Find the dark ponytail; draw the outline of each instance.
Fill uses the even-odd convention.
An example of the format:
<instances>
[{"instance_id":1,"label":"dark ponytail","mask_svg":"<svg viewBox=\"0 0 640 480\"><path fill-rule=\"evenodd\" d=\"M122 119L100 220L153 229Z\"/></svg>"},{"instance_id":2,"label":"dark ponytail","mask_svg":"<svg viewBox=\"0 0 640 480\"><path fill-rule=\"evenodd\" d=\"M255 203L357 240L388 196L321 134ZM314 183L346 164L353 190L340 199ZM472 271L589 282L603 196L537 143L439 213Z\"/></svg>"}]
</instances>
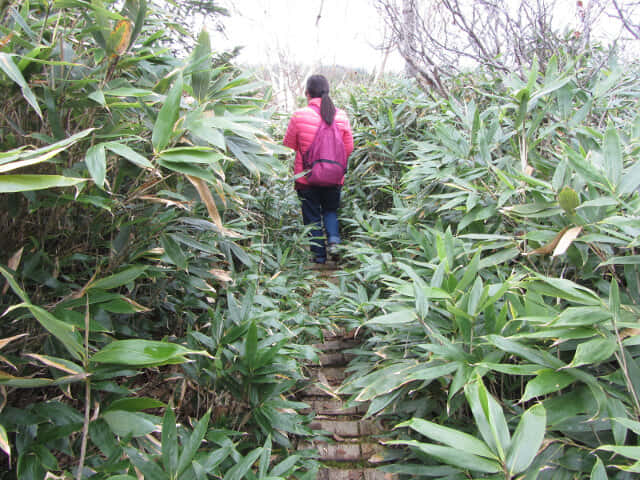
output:
<instances>
[{"instance_id":1,"label":"dark ponytail","mask_svg":"<svg viewBox=\"0 0 640 480\"><path fill-rule=\"evenodd\" d=\"M333 102L329 96L329 84L326 78L321 75L312 75L307 81L307 94L312 98L321 98L320 114L325 123L331 125L334 120L336 112L336 108Z\"/></svg>"}]
</instances>

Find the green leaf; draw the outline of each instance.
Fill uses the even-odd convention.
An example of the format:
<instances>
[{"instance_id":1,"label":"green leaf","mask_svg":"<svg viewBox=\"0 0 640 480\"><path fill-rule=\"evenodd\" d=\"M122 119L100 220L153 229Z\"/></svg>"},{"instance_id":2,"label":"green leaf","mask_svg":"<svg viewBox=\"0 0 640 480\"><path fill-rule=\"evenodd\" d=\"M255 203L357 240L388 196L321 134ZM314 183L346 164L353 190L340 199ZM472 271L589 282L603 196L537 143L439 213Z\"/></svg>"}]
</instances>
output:
<instances>
[{"instance_id":1,"label":"green leaf","mask_svg":"<svg viewBox=\"0 0 640 480\"><path fill-rule=\"evenodd\" d=\"M153 416L140 412L132 412L121 410L111 410L102 414L102 416L109 425L114 434L121 437L133 436L134 437L141 437L157 430L157 419Z\"/></svg>"},{"instance_id":2,"label":"green leaf","mask_svg":"<svg viewBox=\"0 0 640 480\"><path fill-rule=\"evenodd\" d=\"M43 118L42 113L36 98L22 74L11 58L14 55L0 52L0 67L10 79L16 83L20 88L24 97L33 108L41 119Z\"/></svg>"},{"instance_id":3,"label":"green leaf","mask_svg":"<svg viewBox=\"0 0 640 480\"><path fill-rule=\"evenodd\" d=\"M105 278L99 279L91 283L88 288L91 289L98 289L107 290L123 286L132 282L149 268L145 266L134 266Z\"/></svg>"},{"instance_id":4,"label":"green leaf","mask_svg":"<svg viewBox=\"0 0 640 480\"><path fill-rule=\"evenodd\" d=\"M456 286L457 289L464 292L468 285L470 285L474 278L476 278L479 267L480 261L481 252L479 249L474 255L469 264L465 267L463 276Z\"/></svg>"},{"instance_id":5,"label":"green leaf","mask_svg":"<svg viewBox=\"0 0 640 480\"><path fill-rule=\"evenodd\" d=\"M640 162L636 161L625 171L620 184L619 191L622 194L630 194L637 190L640 185Z\"/></svg>"},{"instance_id":6,"label":"green leaf","mask_svg":"<svg viewBox=\"0 0 640 480\"><path fill-rule=\"evenodd\" d=\"M622 174L623 164L622 148L620 142L617 130L613 125L609 124L604 138L603 153L604 154L605 170L607 177L613 186L615 191L620 184Z\"/></svg>"},{"instance_id":7,"label":"green leaf","mask_svg":"<svg viewBox=\"0 0 640 480\"><path fill-rule=\"evenodd\" d=\"M474 316L478 313L478 308L483 295L483 286L482 279L478 276L475 281L469 295L468 305L467 306L467 312L470 316Z\"/></svg>"},{"instance_id":8,"label":"green leaf","mask_svg":"<svg viewBox=\"0 0 640 480\"><path fill-rule=\"evenodd\" d=\"M153 168L151 162L128 146L124 144L117 142L108 142L103 144L105 148L114 153L128 160L134 164L142 168Z\"/></svg>"},{"instance_id":9,"label":"green leaf","mask_svg":"<svg viewBox=\"0 0 640 480\"><path fill-rule=\"evenodd\" d=\"M148 409L163 408L167 405L156 399L145 397L135 397L133 398L123 398L113 401L104 411L114 410L137 411Z\"/></svg>"},{"instance_id":10,"label":"green leaf","mask_svg":"<svg viewBox=\"0 0 640 480\"><path fill-rule=\"evenodd\" d=\"M600 457L596 457L596 461L592 469L591 473L590 480L608 480L608 475L607 477L606 469Z\"/></svg>"},{"instance_id":11,"label":"green leaf","mask_svg":"<svg viewBox=\"0 0 640 480\"><path fill-rule=\"evenodd\" d=\"M2 449L8 456L10 460L11 457L11 448L9 442L7 433L5 429L1 424L0 427L0 449Z\"/></svg>"},{"instance_id":12,"label":"green leaf","mask_svg":"<svg viewBox=\"0 0 640 480\"><path fill-rule=\"evenodd\" d=\"M281 462L272 468L270 474L273 476L279 477L287 475L287 473L292 471L292 469L296 466L299 461L301 457L297 455L290 455Z\"/></svg>"},{"instance_id":13,"label":"green leaf","mask_svg":"<svg viewBox=\"0 0 640 480\"><path fill-rule=\"evenodd\" d=\"M185 442L178 463L177 474L179 478L190 465L198 450L204 438L208 428L211 410L208 410L205 414L196 424L190 436Z\"/></svg>"},{"instance_id":14,"label":"green leaf","mask_svg":"<svg viewBox=\"0 0 640 480\"><path fill-rule=\"evenodd\" d=\"M634 460L640 460L640 446L630 446L608 445L603 445L597 448L599 450L603 450L615 453Z\"/></svg>"},{"instance_id":15,"label":"green leaf","mask_svg":"<svg viewBox=\"0 0 640 480\"><path fill-rule=\"evenodd\" d=\"M419 433L436 441L443 443L448 446L460 449L471 454L496 460L499 459L487 446L484 442L470 435L451 428L445 427L429 421L418 418L413 418L399 424L394 428L409 427Z\"/></svg>"},{"instance_id":16,"label":"green leaf","mask_svg":"<svg viewBox=\"0 0 640 480\"><path fill-rule=\"evenodd\" d=\"M84 178L79 178L67 177L56 175L36 175L26 174L24 175L0 175L0 193L10 193L48 189L50 188L74 186L88 180Z\"/></svg>"},{"instance_id":17,"label":"green leaf","mask_svg":"<svg viewBox=\"0 0 640 480\"><path fill-rule=\"evenodd\" d=\"M598 338L585 342L579 344L573 359L569 366L572 367L595 364L608 360L617 349L617 343L613 337L609 337L605 338Z\"/></svg>"},{"instance_id":18,"label":"green leaf","mask_svg":"<svg viewBox=\"0 0 640 480\"><path fill-rule=\"evenodd\" d=\"M508 470L512 476L527 470L535 458L544 439L546 426L546 412L542 404L537 404L525 411L520 420L513 437L511 447L507 455L506 465Z\"/></svg>"},{"instance_id":19,"label":"green leaf","mask_svg":"<svg viewBox=\"0 0 640 480\"><path fill-rule=\"evenodd\" d=\"M180 102L183 91L183 80L182 75L178 75L177 79L168 94L155 122L152 134L152 143L155 151L158 152L164 149L170 143L172 136L174 126L179 116L180 110Z\"/></svg>"},{"instance_id":20,"label":"green leaf","mask_svg":"<svg viewBox=\"0 0 640 480\"><path fill-rule=\"evenodd\" d=\"M516 95L517 105L518 109L517 114L514 120L514 129L517 130L521 127L526 117L528 110L528 105L530 98L530 91L528 88L524 88Z\"/></svg>"},{"instance_id":21,"label":"green leaf","mask_svg":"<svg viewBox=\"0 0 640 480\"><path fill-rule=\"evenodd\" d=\"M142 474L144 479L163 480L170 480L167 475L155 461L142 454L133 448L128 447L124 449L131 462Z\"/></svg>"},{"instance_id":22,"label":"green leaf","mask_svg":"<svg viewBox=\"0 0 640 480\"><path fill-rule=\"evenodd\" d=\"M252 451L239 461L236 465L226 472L225 480L243 480L245 476L249 470L255 462L260 456L262 452L262 448L260 447Z\"/></svg>"},{"instance_id":23,"label":"green leaf","mask_svg":"<svg viewBox=\"0 0 640 480\"><path fill-rule=\"evenodd\" d=\"M360 402L369 401L380 395L384 395L395 390L405 384L414 381L431 381L451 373L457 369L457 364L452 362L442 365L430 366L429 364L423 365L417 365L395 364L372 373L360 379L364 387L356 397L356 401Z\"/></svg>"},{"instance_id":24,"label":"green leaf","mask_svg":"<svg viewBox=\"0 0 640 480\"><path fill-rule=\"evenodd\" d=\"M91 147L86 151L85 162L91 176L98 187L103 188L106 175L106 156L105 149L103 144L99 144Z\"/></svg>"},{"instance_id":25,"label":"green leaf","mask_svg":"<svg viewBox=\"0 0 640 480\"><path fill-rule=\"evenodd\" d=\"M583 286L569 280L561 278L545 277L540 275L536 277L537 279L528 284L529 288L540 294L559 298L563 298L569 301L585 305L600 306L602 302L599 296L591 290Z\"/></svg>"},{"instance_id":26,"label":"green leaf","mask_svg":"<svg viewBox=\"0 0 640 480\"><path fill-rule=\"evenodd\" d=\"M193 354L202 354L203 352L194 351L173 343L135 339L128 340L117 340L110 343L98 352L94 354L91 360L98 363L106 363L126 365L138 365L140 366L151 365L157 366L167 364L179 364L187 361L184 355Z\"/></svg>"},{"instance_id":27,"label":"green leaf","mask_svg":"<svg viewBox=\"0 0 640 480\"><path fill-rule=\"evenodd\" d=\"M78 360L82 359L84 355L84 350L81 339L74 327L58 319L49 312L37 306L28 303L24 303L15 307L26 307L44 328L61 341L66 348L73 357Z\"/></svg>"},{"instance_id":28,"label":"green leaf","mask_svg":"<svg viewBox=\"0 0 640 480\"><path fill-rule=\"evenodd\" d=\"M564 372L559 372L549 369L544 369L533 379L528 382L523 396L521 402L527 401L533 398L545 395L549 393L555 392L560 390L575 382L576 378L569 374Z\"/></svg>"},{"instance_id":29,"label":"green leaf","mask_svg":"<svg viewBox=\"0 0 640 480\"><path fill-rule=\"evenodd\" d=\"M249 326L247 334L245 341L245 362L248 368L252 371L256 367L255 363L257 352L258 345L257 334L257 328L256 323L252 321Z\"/></svg>"},{"instance_id":30,"label":"green leaf","mask_svg":"<svg viewBox=\"0 0 640 480\"><path fill-rule=\"evenodd\" d=\"M636 265L640 264L640 255L628 255L620 257L618 256L609 258L605 261L600 263L598 266L599 267L610 265ZM0 181L1 179L4 177L0 177Z\"/></svg>"},{"instance_id":31,"label":"green leaf","mask_svg":"<svg viewBox=\"0 0 640 480\"><path fill-rule=\"evenodd\" d=\"M200 164L214 166L218 164L220 160L226 158L221 154L209 148L205 149L201 147L186 147L188 148L171 149L161 152L159 158L164 162L194 164Z\"/></svg>"},{"instance_id":32,"label":"green leaf","mask_svg":"<svg viewBox=\"0 0 640 480\"><path fill-rule=\"evenodd\" d=\"M167 255L176 266L181 269L186 270L188 265L187 259L185 255L180 246L174 239L167 235L161 235L160 240L162 246L164 250Z\"/></svg>"},{"instance_id":33,"label":"green leaf","mask_svg":"<svg viewBox=\"0 0 640 480\"><path fill-rule=\"evenodd\" d=\"M502 350L519 356L534 364L555 369L564 367L565 364L547 352L531 347L525 346L514 340L496 335L489 335L487 338L493 345Z\"/></svg>"},{"instance_id":34,"label":"green leaf","mask_svg":"<svg viewBox=\"0 0 640 480\"><path fill-rule=\"evenodd\" d=\"M481 378L478 377L476 381L469 383L465 388L465 394L475 420L477 426L483 438L491 450L496 453L501 460L504 461L506 452L509 449L511 441L510 435L502 409L495 399L488 393Z\"/></svg>"},{"instance_id":35,"label":"green leaf","mask_svg":"<svg viewBox=\"0 0 640 480\"><path fill-rule=\"evenodd\" d=\"M178 441L175 415L171 407L166 408L164 417L163 418L161 443L162 441L162 460L164 469L168 474L170 478L175 478L176 476L178 464Z\"/></svg>"},{"instance_id":36,"label":"green leaf","mask_svg":"<svg viewBox=\"0 0 640 480\"><path fill-rule=\"evenodd\" d=\"M223 130L214 126L210 119L213 112L206 112L192 111L187 114L185 120L185 129L198 138L207 142L211 145L220 149L224 150L226 146L225 138Z\"/></svg>"},{"instance_id":37,"label":"green leaf","mask_svg":"<svg viewBox=\"0 0 640 480\"><path fill-rule=\"evenodd\" d=\"M417 318L416 313L414 309L408 309L375 317L371 319L366 322L368 324L384 325L389 326L406 324L415 322Z\"/></svg>"},{"instance_id":38,"label":"green leaf","mask_svg":"<svg viewBox=\"0 0 640 480\"><path fill-rule=\"evenodd\" d=\"M200 33L193 54L193 58L190 67L193 71L191 81L194 97L200 102L204 101L208 92L208 89L212 74L210 58L211 58L211 41L209 33L204 28Z\"/></svg>"},{"instance_id":39,"label":"green leaf","mask_svg":"<svg viewBox=\"0 0 640 480\"><path fill-rule=\"evenodd\" d=\"M272 444L271 435L268 435L264 445L259 464L258 477L260 480L265 478L268 472L268 469L271 462Z\"/></svg>"},{"instance_id":40,"label":"green leaf","mask_svg":"<svg viewBox=\"0 0 640 480\"><path fill-rule=\"evenodd\" d=\"M570 327L593 326L611 319L611 313L605 308L601 306L595 307L567 307L556 317L547 326L558 328L563 327Z\"/></svg>"},{"instance_id":41,"label":"green leaf","mask_svg":"<svg viewBox=\"0 0 640 480\"><path fill-rule=\"evenodd\" d=\"M388 445L408 445L436 458L447 464L460 468L485 473L496 473L502 470L500 463L480 457L459 449L409 440L399 440L395 441L384 442Z\"/></svg>"}]
</instances>

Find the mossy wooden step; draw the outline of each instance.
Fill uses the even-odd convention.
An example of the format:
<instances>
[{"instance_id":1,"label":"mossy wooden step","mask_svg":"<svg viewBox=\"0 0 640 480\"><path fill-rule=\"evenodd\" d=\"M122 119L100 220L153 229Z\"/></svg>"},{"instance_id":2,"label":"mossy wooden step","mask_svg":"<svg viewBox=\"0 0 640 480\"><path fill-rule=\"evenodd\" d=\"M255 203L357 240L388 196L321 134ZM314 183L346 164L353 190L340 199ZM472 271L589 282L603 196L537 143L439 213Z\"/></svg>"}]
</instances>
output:
<instances>
[{"instance_id":1,"label":"mossy wooden step","mask_svg":"<svg viewBox=\"0 0 640 480\"><path fill-rule=\"evenodd\" d=\"M382 445L374 443L363 443L349 442L345 441L336 443L331 443L319 441L315 441L308 444L302 444L303 449L308 449L317 451L317 460L328 462L362 462L367 463L371 460L377 463L379 458L384 458L383 452L384 448Z\"/></svg>"},{"instance_id":2,"label":"mossy wooden step","mask_svg":"<svg viewBox=\"0 0 640 480\"><path fill-rule=\"evenodd\" d=\"M395 480L399 477L393 474L383 472L378 470L366 468L341 469L335 468L323 468L318 472L317 480Z\"/></svg>"},{"instance_id":3,"label":"mossy wooden step","mask_svg":"<svg viewBox=\"0 0 640 480\"><path fill-rule=\"evenodd\" d=\"M344 353L340 352L329 352L318 355L318 362L317 366L327 367L338 366L346 366L350 360L354 358L353 354Z\"/></svg>"},{"instance_id":4,"label":"mossy wooden step","mask_svg":"<svg viewBox=\"0 0 640 480\"><path fill-rule=\"evenodd\" d=\"M346 398L350 395L343 394L339 394L337 391L339 385L323 384L319 382L305 388L304 394L315 397L327 397L332 398L336 400ZM308 403L304 398L305 403Z\"/></svg>"},{"instance_id":5,"label":"mossy wooden step","mask_svg":"<svg viewBox=\"0 0 640 480\"><path fill-rule=\"evenodd\" d=\"M321 396L317 396L305 395L302 400L311 407L310 408L301 410L301 413L306 414L314 411L316 415L331 416L347 415L348 416L365 414L368 408L368 404L362 404L355 406L346 408L343 401L335 398L327 398L326 393Z\"/></svg>"},{"instance_id":6,"label":"mossy wooden step","mask_svg":"<svg viewBox=\"0 0 640 480\"><path fill-rule=\"evenodd\" d=\"M360 344L360 342L356 340L352 339L339 337L337 338L333 337L332 339L329 339L322 343L318 343L313 345L313 347L321 351L326 352L343 352L350 349L354 348Z\"/></svg>"},{"instance_id":7,"label":"mossy wooden step","mask_svg":"<svg viewBox=\"0 0 640 480\"><path fill-rule=\"evenodd\" d=\"M349 420L327 419L316 419L311 422L310 428L314 430L318 430L337 435L339 437L349 438L376 435L383 433L383 428L376 422L372 420Z\"/></svg>"},{"instance_id":8,"label":"mossy wooden step","mask_svg":"<svg viewBox=\"0 0 640 480\"><path fill-rule=\"evenodd\" d=\"M318 367L314 366L309 368L309 376L314 381L324 383L328 382L329 385L339 387L346 378L347 374L344 367Z\"/></svg>"}]
</instances>

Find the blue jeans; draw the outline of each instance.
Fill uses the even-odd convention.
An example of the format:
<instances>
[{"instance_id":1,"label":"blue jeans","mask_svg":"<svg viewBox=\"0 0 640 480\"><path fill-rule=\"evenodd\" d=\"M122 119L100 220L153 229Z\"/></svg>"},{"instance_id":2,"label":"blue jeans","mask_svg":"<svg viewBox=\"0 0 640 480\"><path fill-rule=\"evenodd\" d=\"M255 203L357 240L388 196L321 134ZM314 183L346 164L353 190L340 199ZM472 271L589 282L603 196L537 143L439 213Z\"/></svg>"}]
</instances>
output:
<instances>
[{"instance_id":1,"label":"blue jeans","mask_svg":"<svg viewBox=\"0 0 640 480\"><path fill-rule=\"evenodd\" d=\"M340 239L337 212L340 203L340 187L313 187L309 188L297 190L301 203L304 226L313 225L310 233L312 238L311 245L311 249L316 263L325 263L327 257L325 239L325 230L326 232L326 238L329 244L336 244L340 243Z\"/></svg>"}]
</instances>

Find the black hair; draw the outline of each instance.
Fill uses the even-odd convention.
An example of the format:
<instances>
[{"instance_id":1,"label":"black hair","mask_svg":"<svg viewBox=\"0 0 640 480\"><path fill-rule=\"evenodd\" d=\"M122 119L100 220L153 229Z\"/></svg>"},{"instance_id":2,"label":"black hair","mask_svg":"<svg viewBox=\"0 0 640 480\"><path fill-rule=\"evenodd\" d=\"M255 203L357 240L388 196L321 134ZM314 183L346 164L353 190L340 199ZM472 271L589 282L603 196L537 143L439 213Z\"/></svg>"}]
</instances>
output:
<instances>
[{"instance_id":1,"label":"black hair","mask_svg":"<svg viewBox=\"0 0 640 480\"><path fill-rule=\"evenodd\" d=\"M313 75L308 78L307 82L306 93L312 98L321 98L321 104L320 111L322 119L329 125L332 125L336 112L336 108L329 96L329 84L327 79L321 75Z\"/></svg>"}]
</instances>

